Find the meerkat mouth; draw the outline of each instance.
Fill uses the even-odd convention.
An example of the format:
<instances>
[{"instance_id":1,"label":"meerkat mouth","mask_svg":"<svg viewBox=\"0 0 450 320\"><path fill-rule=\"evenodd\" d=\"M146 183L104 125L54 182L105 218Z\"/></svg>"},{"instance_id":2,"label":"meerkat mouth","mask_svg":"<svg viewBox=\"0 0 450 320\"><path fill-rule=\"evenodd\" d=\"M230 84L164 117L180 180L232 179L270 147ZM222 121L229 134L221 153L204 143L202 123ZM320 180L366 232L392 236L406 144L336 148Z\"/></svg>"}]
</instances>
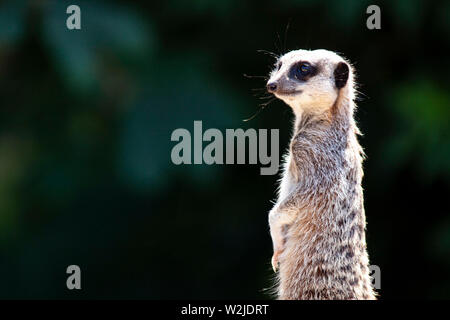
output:
<instances>
[{"instance_id":1,"label":"meerkat mouth","mask_svg":"<svg viewBox=\"0 0 450 320\"><path fill-rule=\"evenodd\" d=\"M292 96L297 95L303 92L301 91L303 90L295 90L291 91L279 91L275 92L275 95L278 96Z\"/></svg>"}]
</instances>

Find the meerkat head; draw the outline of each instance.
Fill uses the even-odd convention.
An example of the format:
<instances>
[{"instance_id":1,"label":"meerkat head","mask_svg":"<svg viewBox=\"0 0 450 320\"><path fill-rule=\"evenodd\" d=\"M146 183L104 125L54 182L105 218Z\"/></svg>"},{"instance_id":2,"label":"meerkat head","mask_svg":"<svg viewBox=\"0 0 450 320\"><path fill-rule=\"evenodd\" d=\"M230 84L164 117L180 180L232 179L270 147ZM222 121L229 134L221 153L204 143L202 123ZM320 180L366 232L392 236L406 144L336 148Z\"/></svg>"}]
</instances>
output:
<instances>
[{"instance_id":1,"label":"meerkat head","mask_svg":"<svg viewBox=\"0 0 450 320\"><path fill-rule=\"evenodd\" d=\"M339 95L340 90L349 86L352 81L352 73L351 68L347 62L335 53L327 50L316 50L312 51L302 50L294 50L282 56L278 59L267 83L267 90L286 103L293 109L296 114L306 112L315 114L319 114L325 112L331 108Z\"/></svg>"}]
</instances>

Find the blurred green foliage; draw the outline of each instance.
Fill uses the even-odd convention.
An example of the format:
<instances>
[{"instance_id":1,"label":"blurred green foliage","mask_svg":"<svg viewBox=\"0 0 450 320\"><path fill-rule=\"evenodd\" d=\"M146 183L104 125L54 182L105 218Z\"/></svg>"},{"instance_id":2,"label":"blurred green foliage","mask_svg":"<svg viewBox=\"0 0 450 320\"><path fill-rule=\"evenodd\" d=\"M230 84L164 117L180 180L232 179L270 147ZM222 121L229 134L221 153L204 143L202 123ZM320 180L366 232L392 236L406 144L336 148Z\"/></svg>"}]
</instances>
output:
<instances>
[{"instance_id":1,"label":"blurred green foliage","mask_svg":"<svg viewBox=\"0 0 450 320\"><path fill-rule=\"evenodd\" d=\"M177 128L192 129L194 120L202 120L204 128L279 128L283 149L288 145L291 122L290 110L279 101L273 102L251 121L242 122L259 110L260 101L252 89L264 89L264 78L246 79L243 74L266 76L274 61L257 50L264 49L279 53L298 48L324 48L344 53L355 65L360 90L358 120L364 135L360 140L367 154L364 183L370 260L382 268L382 298L450 297L450 210L447 199L450 188L450 154L449 63L450 3L443 1L378 1L382 14L382 30L370 31L365 26L368 1L197 1L175 0L132 4L124 1L15 1L2 1L0 11L0 298L271 298L265 289L273 285L270 267L271 244L266 217L274 196L276 176L259 176L259 166L175 166L170 162L171 132ZM78 263L82 270L82 291L72 292L65 288L66 266ZM66 27L66 7L72 3L81 6L82 30L70 32Z\"/></svg>"}]
</instances>

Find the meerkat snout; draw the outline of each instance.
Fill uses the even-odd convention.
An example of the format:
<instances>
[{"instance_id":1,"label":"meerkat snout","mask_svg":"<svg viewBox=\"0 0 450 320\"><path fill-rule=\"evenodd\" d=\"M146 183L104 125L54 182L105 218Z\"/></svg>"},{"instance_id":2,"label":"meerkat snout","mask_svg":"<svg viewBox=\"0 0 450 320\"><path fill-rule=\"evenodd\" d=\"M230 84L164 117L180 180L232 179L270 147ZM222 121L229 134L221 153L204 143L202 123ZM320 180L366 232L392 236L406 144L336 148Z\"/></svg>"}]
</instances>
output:
<instances>
[{"instance_id":1,"label":"meerkat snout","mask_svg":"<svg viewBox=\"0 0 450 320\"><path fill-rule=\"evenodd\" d=\"M270 93L272 93L276 92L277 87L277 83L275 82L270 82L272 83L268 83L266 87L267 87L267 91Z\"/></svg>"}]
</instances>

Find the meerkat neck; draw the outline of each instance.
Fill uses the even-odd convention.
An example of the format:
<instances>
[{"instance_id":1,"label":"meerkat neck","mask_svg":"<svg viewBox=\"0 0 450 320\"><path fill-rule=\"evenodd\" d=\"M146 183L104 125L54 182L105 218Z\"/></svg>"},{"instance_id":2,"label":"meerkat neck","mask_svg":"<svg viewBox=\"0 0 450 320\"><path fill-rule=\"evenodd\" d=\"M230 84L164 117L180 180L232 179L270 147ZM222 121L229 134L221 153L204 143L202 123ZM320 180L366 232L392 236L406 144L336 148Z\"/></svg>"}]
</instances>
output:
<instances>
[{"instance_id":1,"label":"meerkat neck","mask_svg":"<svg viewBox=\"0 0 450 320\"><path fill-rule=\"evenodd\" d=\"M348 129L354 129L349 132L350 134L359 133L353 118L354 104L352 100L348 98L349 93L349 89L346 90L340 94L331 108L323 112L314 112L315 108L292 108L295 116L294 133L299 130L316 129L315 126L321 126L326 125L333 126L333 128L347 132Z\"/></svg>"}]
</instances>

